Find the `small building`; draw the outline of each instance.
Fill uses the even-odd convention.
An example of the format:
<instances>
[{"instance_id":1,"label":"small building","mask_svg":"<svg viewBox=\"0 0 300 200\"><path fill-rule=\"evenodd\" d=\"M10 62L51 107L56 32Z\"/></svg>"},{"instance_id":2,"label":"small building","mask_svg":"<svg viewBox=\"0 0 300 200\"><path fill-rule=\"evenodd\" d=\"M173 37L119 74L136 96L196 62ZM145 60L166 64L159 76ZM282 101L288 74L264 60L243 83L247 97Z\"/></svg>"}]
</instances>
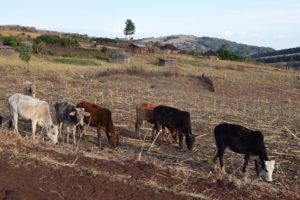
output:
<instances>
[{"instance_id":1,"label":"small building","mask_svg":"<svg viewBox=\"0 0 300 200\"><path fill-rule=\"evenodd\" d=\"M133 43L128 46L128 47L130 51L130 52L135 53L139 53L139 54L143 53L147 53L149 50L149 48L142 44L139 44Z\"/></svg>"},{"instance_id":2,"label":"small building","mask_svg":"<svg viewBox=\"0 0 300 200\"><path fill-rule=\"evenodd\" d=\"M159 58L158 65L161 66L177 66L177 59L173 58Z\"/></svg>"},{"instance_id":3,"label":"small building","mask_svg":"<svg viewBox=\"0 0 300 200\"><path fill-rule=\"evenodd\" d=\"M217 52L210 50L204 53L204 57L207 58L215 60L219 60L219 56Z\"/></svg>"},{"instance_id":4,"label":"small building","mask_svg":"<svg viewBox=\"0 0 300 200\"><path fill-rule=\"evenodd\" d=\"M126 64L130 63L131 59L131 56L127 53L124 51L116 51L118 52L114 53L112 57L109 61L115 63Z\"/></svg>"},{"instance_id":5,"label":"small building","mask_svg":"<svg viewBox=\"0 0 300 200\"><path fill-rule=\"evenodd\" d=\"M165 52L169 54L178 54L179 53L179 49L177 49L174 45L170 44L167 44L162 46L161 45L160 49Z\"/></svg>"}]
</instances>

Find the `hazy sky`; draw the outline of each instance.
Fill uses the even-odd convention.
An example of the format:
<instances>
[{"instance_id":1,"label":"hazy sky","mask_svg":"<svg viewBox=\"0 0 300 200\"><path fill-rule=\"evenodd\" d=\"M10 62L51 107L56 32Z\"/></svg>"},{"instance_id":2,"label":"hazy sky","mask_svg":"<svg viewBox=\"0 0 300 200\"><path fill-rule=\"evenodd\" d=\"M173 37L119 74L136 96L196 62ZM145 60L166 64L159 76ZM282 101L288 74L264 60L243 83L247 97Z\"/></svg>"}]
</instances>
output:
<instances>
[{"instance_id":1,"label":"hazy sky","mask_svg":"<svg viewBox=\"0 0 300 200\"><path fill-rule=\"evenodd\" d=\"M126 18L132 19L136 26L136 33L133 38L155 37L177 34L191 34L197 36L202 36L217 37L251 45L264 46L272 47L276 49L288 48L300 46L300 0L108 0L104 1L98 0L0 0L0 25L15 24L30 26L34 26L39 29L47 29L68 32L74 32L101 37L124 37L123 32Z\"/></svg>"}]
</instances>

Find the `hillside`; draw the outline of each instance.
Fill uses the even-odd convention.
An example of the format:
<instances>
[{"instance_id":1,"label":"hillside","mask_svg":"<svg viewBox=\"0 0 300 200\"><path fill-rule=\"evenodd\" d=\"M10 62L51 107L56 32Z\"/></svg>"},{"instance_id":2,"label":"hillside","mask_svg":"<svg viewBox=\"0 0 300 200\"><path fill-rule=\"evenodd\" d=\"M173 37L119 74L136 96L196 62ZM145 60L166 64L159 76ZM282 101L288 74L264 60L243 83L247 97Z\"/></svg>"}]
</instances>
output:
<instances>
[{"instance_id":1,"label":"hillside","mask_svg":"<svg viewBox=\"0 0 300 200\"><path fill-rule=\"evenodd\" d=\"M263 53L251 56L254 58L259 62L263 62L263 63L281 66L291 68L299 68L300 66L300 47L295 47L297 48L293 48L278 50L276 51Z\"/></svg>"},{"instance_id":2,"label":"hillside","mask_svg":"<svg viewBox=\"0 0 300 200\"><path fill-rule=\"evenodd\" d=\"M191 35L171 35L173 36L169 36L154 38L146 38L139 41L141 41L147 43L153 43L158 42L164 44L172 44L178 48L180 49L189 50L196 50L201 52L205 52L209 50L211 50L215 51L219 49L224 45L228 48L228 50L238 55L245 57L252 56L252 55L265 53L275 51L274 49L266 47L262 47L254 46L243 44L238 43L222 39L209 37L199 37Z\"/></svg>"}]
</instances>

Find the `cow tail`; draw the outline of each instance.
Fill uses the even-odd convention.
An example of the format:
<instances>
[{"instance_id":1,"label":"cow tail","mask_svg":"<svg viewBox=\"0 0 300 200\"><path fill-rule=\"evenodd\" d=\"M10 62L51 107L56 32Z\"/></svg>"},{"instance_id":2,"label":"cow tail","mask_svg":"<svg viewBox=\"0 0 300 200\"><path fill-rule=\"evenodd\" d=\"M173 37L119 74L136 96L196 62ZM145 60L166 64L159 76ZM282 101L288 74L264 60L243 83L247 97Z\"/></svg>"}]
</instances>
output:
<instances>
[{"instance_id":1,"label":"cow tail","mask_svg":"<svg viewBox=\"0 0 300 200\"><path fill-rule=\"evenodd\" d=\"M7 127L12 128L13 124L12 120L12 116L11 109L9 101L7 101L7 103L9 110L10 118L8 124L9 126Z\"/></svg>"}]
</instances>

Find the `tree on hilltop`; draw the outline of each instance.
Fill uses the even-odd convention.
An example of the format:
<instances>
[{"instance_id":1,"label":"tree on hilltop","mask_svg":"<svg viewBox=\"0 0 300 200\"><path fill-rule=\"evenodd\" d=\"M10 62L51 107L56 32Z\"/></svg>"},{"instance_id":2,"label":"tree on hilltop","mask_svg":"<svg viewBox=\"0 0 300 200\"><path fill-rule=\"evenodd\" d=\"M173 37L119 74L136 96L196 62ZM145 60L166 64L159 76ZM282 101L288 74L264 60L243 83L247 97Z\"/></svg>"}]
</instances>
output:
<instances>
[{"instance_id":1,"label":"tree on hilltop","mask_svg":"<svg viewBox=\"0 0 300 200\"><path fill-rule=\"evenodd\" d=\"M135 24L133 23L131 19L127 19L125 22L124 34L126 38L127 36L128 38L128 39L132 40L132 37L129 37L135 33Z\"/></svg>"}]
</instances>

